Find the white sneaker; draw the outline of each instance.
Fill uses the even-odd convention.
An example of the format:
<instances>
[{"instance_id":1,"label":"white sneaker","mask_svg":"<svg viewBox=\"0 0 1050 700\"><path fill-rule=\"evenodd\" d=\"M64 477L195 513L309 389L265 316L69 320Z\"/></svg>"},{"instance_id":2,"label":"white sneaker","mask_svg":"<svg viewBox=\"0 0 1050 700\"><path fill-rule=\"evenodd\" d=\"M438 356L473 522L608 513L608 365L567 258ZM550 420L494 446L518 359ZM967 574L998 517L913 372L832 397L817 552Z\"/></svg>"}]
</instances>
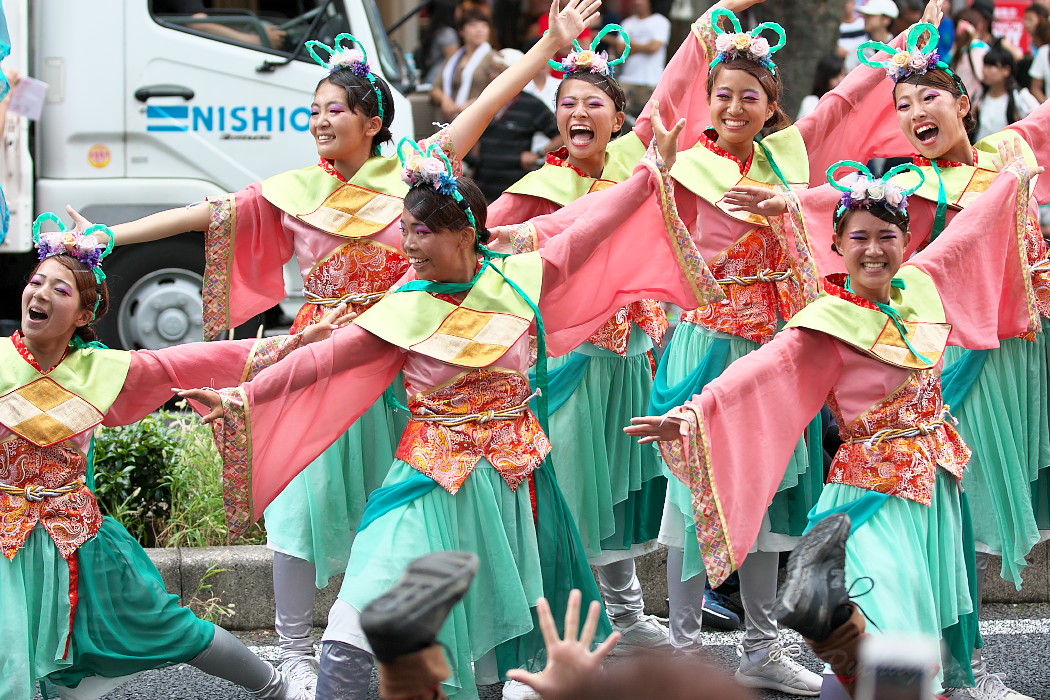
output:
<instances>
[{"instance_id":1,"label":"white sneaker","mask_svg":"<svg viewBox=\"0 0 1050 700\"><path fill-rule=\"evenodd\" d=\"M738 646L737 651L741 658L739 667L735 673L735 678L740 685L751 688L761 688L775 690L788 694L804 696L817 696L821 693L822 680L821 676L807 669L793 659L801 653L801 647L797 644L785 646L778 643L758 652L746 653ZM750 656L757 656L757 660L752 660ZM767 651L764 655L759 652Z\"/></svg>"},{"instance_id":2,"label":"white sneaker","mask_svg":"<svg viewBox=\"0 0 1050 700\"><path fill-rule=\"evenodd\" d=\"M503 684L502 696L503 700L541 700L541 696L527 684L517 681L509 680Z\"/></svg>"},{"instance_id":3,"label":"white sneaker","mask_svg":"<svg viewBox=\"0 0 1050 700\"><path fill-rule=\"evenodd\" d=\"M308 700L314 700L319 668L319 661L313 656L303 655L287 658L280 663L279 669L288 679L291 686L302 688Z\"/></svg>"},{"instance_id":4,"label":"white sneaker","mask_svg":"<svg viewBox=\"0 0 1050 700\"><path fill-rule=\"evenodd\" d=\"M631 649L646 649L665 650L669 651L673 649L669 637L669 631L659 618L652 615L642 615L638 620L626 627L622 627L614 623L613 628L622 635L614 650L618 649L624 651Z\"/></svg>"},{"instance_id":5,"label":"white sneaker","mask_svg":"<svg viewBox=\"0 0 1050 700\"><path fill-rule=\"evenodd\" d=\"M1000 675L986 672L980 675L975 674L976 686L971 688L945 689L944 696L948 700L1035 700L1031 697L1013 690L1006 686Z\"/></svg>"}]
</instances>

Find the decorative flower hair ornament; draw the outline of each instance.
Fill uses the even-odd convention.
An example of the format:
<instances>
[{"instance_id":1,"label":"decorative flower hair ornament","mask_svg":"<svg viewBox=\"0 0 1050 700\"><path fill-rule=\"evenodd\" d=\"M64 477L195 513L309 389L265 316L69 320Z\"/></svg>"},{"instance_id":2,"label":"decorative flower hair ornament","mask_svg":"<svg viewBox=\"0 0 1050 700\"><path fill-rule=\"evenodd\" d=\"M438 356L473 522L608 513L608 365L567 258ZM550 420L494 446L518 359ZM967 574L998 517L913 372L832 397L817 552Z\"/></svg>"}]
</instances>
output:
<instances>
[{"instance_id":1,"label":"decorative flower hair ornament","mask_svg":"<svg viewBox=\"0 0 1050 700\"><path fill-rule=\"evenodd\" d=\"M458 179L448 158L438 144L432 143L425 151L416 141L404 136L398 144L398 156L403 167L402 180L411 187L426 186L431 187L441 194L451 197L464 212L475 231L481 236L474 214L458 188ZM405 147L409 147L416 152L406 156Z\"/></svg>"},{"instance_id":2,"label":"decorative flower hair ornament","mask_svg":"<svg viewBox=\"0 0 1050 700\"><path fill-rule=\"evenodd\" d=\"M921 187L924 182L925 177L921 169L910 163L899 165L891 169L881 178L876 178L866 166L858 162L850 160L843 160L833 164L826 173L829 184L844 193L834 215L834 226L837 227L847 212L858 209L869 209L873 206L880 205L892 211L907 215L907 198ZM890 181L893 177L907 171L917 172L920 181L913 187L905 189ZM842 167L855 168L854 172L840 179L835 178L834 173Z\"/></svg>"},{"instance_id":3,"label":"decorative flower hair ornament","mask_svg":"<svg viewBox=\"0 0 1050 700\"><path fill-rule=\"evenodd\" d=\"M33 223L33 240L38 252L38 260L42 261L49 257L60 255L67 255L76 259L87 266L93 273L99 286L107 277L101 267L102 260L110 254L114 246L115 236L110 228L101 224L92 225L82 234L67 229L60 217L51 212L44 212ZM41 226L48 221L55 223L60 230L41 233ZM105 232L109 242L103 243L94 234L97 231ZM98 297L94 309L96 313L102 296Z\"/></svg>"},{"instance_id":4,"label":"decorative flower hair ornament","mask_svg":"<svg viewBox=\"0 0 1050 700\"><path fill-rule=\"evenodd\" d=\"M898 50L886 43L875 41L866 41L858 47L857 54L860 61L869 67L885 70L887 74L895 83L917 74L924 74L932 70L941 69L949 73L962 88L961 81L942 59L936 49L940 36L938 29L930 23L918 23L909 32L905 50ZM867 49L886 52L891 57L881 61L872 60L866 53ZM920 49L919 42L928 34L929 38Z\"/></svg>"},{"instance_id":5,"label":"decorative flower hair ornament","mask_svg":"<svg viewBox=\"0 0 1050 700\"><path fill-rule=\"evenodd\" d=\"M718 53L710 64L712 68L722 62L737 58L743 58L754 61L767 68L775 75L777 66L770 57L786 45L786 32L780 24L773 22L763 22L750 32L744 32L738 18L731 10L720 8L712 13L711 20L716 36L715 47ZM773 31L779 38L778 43L772 46L760 34L767 29ZM728 18L735 32L725 32L721 27L722 17Z\"/></svg>"},{"instance_id":6,"label":"decorative flower hair ornament","mask_svg":"<svg viewBox=\"0 0 1050 700\"><path fill-rule=\"evenodd\" d=\"M313 40L307 41L305 45L308 52L315 61L331 73L341 69L348 69L355 75L368 79L377 97L379 118L384 122L383 94L367 60L367 55L359 40L353 35L349 33L341 33L336 37L333 48L319 41ZM321 57L317 51L320 47L329 55L327 59ZM357 46L344 46L343 41L349 41Z\"/></svg>"},{"instance_id":7,"label":"decorative flower hair ornament","mask_svg":"<svg viewBox=\"0 0 1050 700\"><path fill-rule=\"evenodd\" d=\"M624 28L616 24L608 24L595 37L592 41L589 49L585 50L575 39L573 43L573 48L566 57L558 61L549 59L548 63L553 69L565 72L564 79L574 74L589 72L613 78L613 68L622 64L629 56L631 49L629 36ZM623 54L618 58L610 60L606 52L598 52L597 48L604 37L608 34L614 32L619 33L624 41L625 47Z\"/></svg>"}]
</instances>

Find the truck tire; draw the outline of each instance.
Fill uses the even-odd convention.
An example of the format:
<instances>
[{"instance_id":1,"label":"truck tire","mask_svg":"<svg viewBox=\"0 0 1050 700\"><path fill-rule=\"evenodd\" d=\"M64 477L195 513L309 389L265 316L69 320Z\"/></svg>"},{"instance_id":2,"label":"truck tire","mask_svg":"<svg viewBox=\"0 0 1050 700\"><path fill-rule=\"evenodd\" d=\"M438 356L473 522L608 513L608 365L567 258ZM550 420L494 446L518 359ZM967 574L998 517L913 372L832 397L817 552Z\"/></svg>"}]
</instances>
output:
<instances>
[{"instance_id":1,"label":"truck tire","mask_svg":"<svg viewBox=\"0 0 1050 700\"><path fill-rule=\"evenodd\" d=\"M128 349L159 349L187 342L203 340L201 287L203 283L204 261L203 235L191 233L153 242L117 248L105 265L110 295L110 310L98 323L99 338L109 347Z\"/></svg>"}]
</instances>

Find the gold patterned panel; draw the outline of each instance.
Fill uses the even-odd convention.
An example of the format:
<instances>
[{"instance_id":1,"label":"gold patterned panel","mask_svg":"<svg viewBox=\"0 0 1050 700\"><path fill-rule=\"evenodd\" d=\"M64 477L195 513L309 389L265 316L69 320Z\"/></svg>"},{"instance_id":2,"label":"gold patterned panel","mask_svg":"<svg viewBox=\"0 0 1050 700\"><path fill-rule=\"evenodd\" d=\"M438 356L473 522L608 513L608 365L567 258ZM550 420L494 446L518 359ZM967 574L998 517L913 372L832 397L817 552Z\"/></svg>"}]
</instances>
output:
<instances>
[{"instance_id":1,"label":"gold patterned panel","mask_svg":"<svg viewBox=\"0 0 1050 700\"><path fill-rule=\"evenodd\" d=\"M48 377L43 377L0 397L0 422L13 432L39 446L44 447L56 444L81 433L99 424L103 418L103 414L86 400L67 390Z\"/></svg>"},{"instance_id":2,"label":"gold patterned panel","mask_svg":"<svg viewBox=\"0 0 1050 700\"><path fill-rule=\"evenodd\" d=\"M730 211L729 206L724 197L714 204L730 217L758 226L768 226L767 220L764 216L745 211ZM772 190L774 189L774 185L749 178L745 176L740 179L736 186L746 186L763 187Z\"/></svg>"},{"instance_id":3,"label":"gold patterned panel","mask_svg":"<svg viewBox=\"0 0 1050 700\"><path fill-rule=\"evenodd\" d=\"M504 355L508 350L529 328L530 321L508 314L483 312L459 306L444 320L435 333L425 340L412 346L413 350L442 361L461 366L478 368L490 365Z\"/></svg>"},{"instance_id":4,"label":"gold patterned panel","mask_svg":"<svg viewBox=\"0 0 1050 700\"><path fill-rule=\"evenodd\" d=\"M616 182L604 179L596 179L589 188L588 194L605 190L617 184Z\"/></svg>"},{"instance_id":5,"label":"gold patterned panel","mask_svg":"<svg viewBox=\"0 0 1050 700\"><path fill-rule=\"evenodd\" d=\"M919 323L905 321L909 339L913 347L933 363L928 365L913 354L892 321L888 321L870 351L879 358L898 366L916 369L927 369L939 362L944 350L952 324L944 323Z\"/></svg>"},{"instance_id":6,"label":"gold patterned panel","mask_svg":"<svg viewBox=\"0 0 1050 700\"><path fill-rule=\"evenodd\" d=\"M970 180L961 196L956 204L961 208L965 208L971 204L982 194L989 188L998 173L976 167Z\"/></svg>"},{"instance_id":7,"label":"gold patterned panel","mask_svg":"<svg viewBox=\"0 0 1050 700\"><path fill-rule=\"evenodd\" d=\"M321 230L334 235L351 238L369 236L376 234L398 218L403 210L403 199L348 184L341 187L326 198L319 208L311 213L299 215L299 219Z\"/></svg>"}]
</instances>

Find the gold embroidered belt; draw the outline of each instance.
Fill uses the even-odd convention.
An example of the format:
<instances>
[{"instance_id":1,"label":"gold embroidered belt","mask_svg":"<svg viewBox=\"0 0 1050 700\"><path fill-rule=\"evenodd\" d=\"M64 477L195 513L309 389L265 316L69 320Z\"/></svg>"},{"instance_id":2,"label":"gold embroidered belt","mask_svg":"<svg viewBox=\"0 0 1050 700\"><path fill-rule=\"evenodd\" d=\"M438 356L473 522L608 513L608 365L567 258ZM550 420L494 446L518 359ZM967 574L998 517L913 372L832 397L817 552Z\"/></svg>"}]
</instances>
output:
<instances>
[{"instance_id":1,"label":"gold embroidered belt","mask_svg":"<svg viewBox=\"0 0 1050 700\"><path fill-rule=\"evenodd\" d=\"M734 285L749 286L761 283L773 282L786 280L794 277L794 272L790 270L774 272L768 269L760 270L756 275L748 276L735 276L731 275L724 278L717 279L718 284L723 285Z\"/></svg>"},{"instance_id":2,"label":"gold embroidered belt","mask_svg":"<svg viewBox=\"0 0 1050 700\"><path fill-rule=\"evenodd\" d=\"M366 293L349 294L341 297L324 297L305 290L304 295L308 303L328 307L335 307L345 302L346 303L356 305L363 305L372 303L385 295L385 291Z\"/></svg>"},{"instance_id":3,"label":"gold embroidered belt","mask_svg":"<svg viewBox=\"0 0 1050 700\"><path fill-rule=\"evenodd\" d=\"M524 416L531 399L539 394L539 389L518 405L502 409L485 411L481 413L467 414L461 414L453 416L432 414L412 414L411 420L437 423L448 426L457 426L472 423L484 424L494 420L513 420Z\"/></svg>"},{"instance_id":4,"label":"gold embroidered belt","mask_svg":"<svg viewBox=\"0 0 1050 700\"><path fill-rule=\"evenodd\" d=\"M0 482L0 491L9 495L21 496L30 502L40 502L47 498L53 498L77 492L84 486L84 481L80 478L57 487L48 487L38 484L28 484L24 486L14 486Z\"/></svg>"},{"instance_id":5,"label":"gold embroidered belt","mask_svg":"<svg viewBox=\"0 0 1050 700\"><path fill-rule=\"evenodd\" d=\"M957 425L958 421L949 412L951 406L945 405L942 409L940 418L929 423L921 423L911 428L884 428L871 435L857 436L851 436L845 440L849 443L856 443L863 442L866 449L873 450L886 440L915 437L930 435L936 430L950 424Z\"/></svg>"}]
</instances>

